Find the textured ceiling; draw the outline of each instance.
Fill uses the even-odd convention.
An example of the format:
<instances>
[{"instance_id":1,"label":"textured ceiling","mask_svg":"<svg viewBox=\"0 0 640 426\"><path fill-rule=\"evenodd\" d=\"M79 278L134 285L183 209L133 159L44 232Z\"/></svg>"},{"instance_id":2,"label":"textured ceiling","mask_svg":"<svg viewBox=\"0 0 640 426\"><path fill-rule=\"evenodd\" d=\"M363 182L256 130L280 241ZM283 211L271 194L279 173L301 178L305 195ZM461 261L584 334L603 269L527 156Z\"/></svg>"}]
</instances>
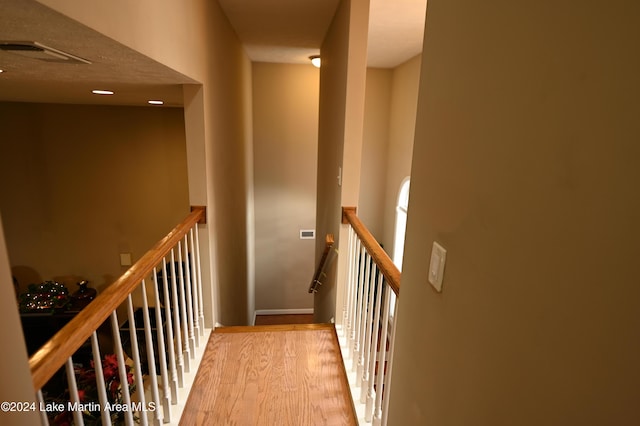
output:
<instances>
[{"instance_id":1,"label":"textured ceiling","mask_svg":"<svg viewBox=\"0 0 640 426\"><path fill-rule=\"evenodd\" d=\"M129 105L145 105L148 99L163 99L166 106L182 106L182 84L196 83L189 78L94 31L32 0L0 0L0 41L35 41L88 60L91 64L60 64L22 57L13 53L0 51L0 82L0 101L13 101ZM317 54L340 0L218 0L253 61L293 63L308 63L308 55ZM392 68L421 52L426 0L371 0L368 62L371 67ZM97 88L106 88L116 91L116 96L93 96L90 91Z\"/></svg>"},{"instance_id":2,"label":"textured ceiling","mask_svg":"<svg viewBox=\"0 0 640 426\"><path fill-rule=\"evenodd\" d=\"M147 100L162 98L167 106L182 106L182 84L196 83L187 77L96 32L32 0L0 0L0 41L12 40L35 41L88 60L92 64L47 62L0 50L0 69L5 70L0 75L0 100L9 101L116 104L121 105L146 105ZM97 96L90 93L92 89L113 89L117 96Z\"/></svg>"}]
</instances>

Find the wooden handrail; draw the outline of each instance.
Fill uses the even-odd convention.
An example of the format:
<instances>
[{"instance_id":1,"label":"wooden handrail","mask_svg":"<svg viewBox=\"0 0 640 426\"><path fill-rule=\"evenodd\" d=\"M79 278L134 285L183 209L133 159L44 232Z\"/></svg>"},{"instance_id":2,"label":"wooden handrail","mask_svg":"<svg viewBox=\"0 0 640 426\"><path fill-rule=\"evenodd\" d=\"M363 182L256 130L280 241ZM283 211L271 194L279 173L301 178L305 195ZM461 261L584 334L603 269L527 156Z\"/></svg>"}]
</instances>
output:
<instances>
[{"instance_id":1,"label":"wooden handrail","mask_svg":"<svg viewBox=\"0 0 640 426\"><path fill-rule=\"evenodd\" d=\"M49 380L93 333L144 279L152 273L154 267L163 262L165 256L187 233L196 223L200 223L206 218L206 209L201 206L194 206L191 213L179 224L144 255L119 278L109 286L36 352L29 360L34 389L39 391Z\"/></svg>"},{"instance_id":2,"label":"wooden handrail","mask_svg":"<svg viewBox=\"0 0 640 426\"><path fill-rule=\"evenodd\" d=\"M360 239L365 248L376 264L386 279L387 282L397 296L399 297L401 273L387 254L370 232L357 216L355 207L342 207L342 224L350 224Z\"/></svg>"},{"instance_id":3,"label":"wooden handrail","mask_svg":"<svg viewBox=\"0 0 640 426\"><path fill-rule=\"evenodd\" d=\"M320 279L324 269L331 250L334 244L334 238L333 234L326 234L326 240L325 248L318 266L315 272L308 291L309 293L313 293L317 291L318 284L321 284Z\"/></svg>"}]
</instances>

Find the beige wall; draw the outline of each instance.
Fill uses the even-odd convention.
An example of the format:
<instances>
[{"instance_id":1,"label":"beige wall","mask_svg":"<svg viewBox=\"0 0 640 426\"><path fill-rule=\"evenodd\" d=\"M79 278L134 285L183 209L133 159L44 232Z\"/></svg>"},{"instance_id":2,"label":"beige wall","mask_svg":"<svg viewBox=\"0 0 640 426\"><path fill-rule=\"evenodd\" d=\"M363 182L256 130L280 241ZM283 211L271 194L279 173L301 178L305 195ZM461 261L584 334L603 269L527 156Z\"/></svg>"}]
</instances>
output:
<instances>
[{"instance_id":1,"label":"beige wall","mask_svg":"<svg viewBox=\"0 0 640 426\"><path fill-rule=\"evenodd\" d=\"M342 205L357 205L360 179L360 162L364 116L364 96L366 77L366 55L368 20L368 0L344 0L340 4L320 50L323 60L320 78L320 96L318 149L317 214L317 235L323 236L329 233L334 234L338 248L342 228L340 224ZM328 321L335 315L336 297L341 297L336 290L337 271L341 270L340 264L334 263L329 270L326 281L314 298L314 312L316 321ZM319 237L316 241L316 263L324 250L324 240ZM338 186L339 168L342 168L342 186Z\"/></svg>"},{"instance_id":2,"label":"beige wall","mask_svg":"<svg viewBox=\"0 0 640 426\"><path fill-rule=\"evenodd\" d=\"M73 292L79 279L88 279L96 289L108 285L127 269L120 266L119 253L131 253L134 262L189 213L183 111L175 108L110 107L13 103L0 103L0 123L5 141L0 147L0 206L3 213L7 245L13 271L24 290L28 284L53 279L64 281Z\"/></svg>"},{"instance_id":3,"label":"beige wall","mask_svg":"<svg viewBox=\"0 0 640 426\"><path fill-rule=\"evenodd\" d=\"M640 35L640 4L623 1L608 2L605 8L578 7L572 2L521 3L429 0L412 171L412 185L393 374L389 425L480 425L640 425L637 402L640 398L640 292L637 263L640 241L638 184L640 177L639 85L640 59L634 54ZM442 293L436 293L426 280L432 241L437 240L448 250Z\"/></svg>"},{"instance_id":4,"label":"beige wall","mask_svg":"<svg viewBox=\"0 0 640 426\"><path fill-rule=\"evenodd\" d=\"M157 2L153 0L143 0L132 2L125 0L101 0L83 4L72 0L42 0L41 2L137 51L202 83L202 99L192 92L187 94L187 102L202 103L187 110L185 123L190 164L205 161L205 167L190 175L190 200L195 203L206 202L208 209L208 223L203 244L212 265L211 279L218 294L214 294L209 287L205 288L205 301L217 306L214 319L227 325L246 324L250 318L252 279L249 262L253 251L251 220L251 207L252 181L248 168L251 157L250 79L251 66L239 40L216 2L204 0L184 2Z\"/></svg>"},{"instance_id":5,"label":"beige wall","mask_svg":"<svg viewBox=\"0 0 640 426\"><path fill-rule=\"evenodd\" d=\"M231 37L215 56L215 65L210 72L215 78L205 87L205 134L207 158L209 205L215 226L211 229L210 238L216 244L217 262L213 262L218 282L220 322L225 325L248 325L254 315L250 307L252 295L252 278L249 274L251 267L249 260L253 251L251 230L253 181L251 177L252 154L251 105L251 64L234 34L227 34L224 28L216 27L220 33L218 41L224 36Z\"/></svg>"},{"instance_id":6,"label":"beige wall","mask_svg":"<svg viewBox=\"0 0 640 426\"><path fill-rule=\"evenodd\" d=\"M362 150L360 186L360 191L358 205L358 216L380 243L383 234L384 216L384 208L388 155L390 112L392 95L391 91L393 70L387 69L378 69L368 68L366 76L365 111Z\"/></svg>"},{"instance_id":7,"label":"beige wall","mask_svg":"<svg viewBox=\"0 0 640 426\"><path fill-rule=\"evenodd\" d=\"M0 340L5 347L0 353L0 384L0 401L13 402L29 402L34 403L35 399L29 367L27 360L27 351L16 304L16 300L5 243L1 217L0 219L0 311L3 312L2 319L2 327L0 327ZM7 426L31 424L38 424L39 420L38 413L34 411L20 412L16 411L10 412L3 410L0 413L0 423Z\"/></svg>"},{"instance_id":8,"label":"beige wall","mask_svg":"<svg viewBox=\"0 0 640 426\"><path fill-rule=\"evenodd\" d=\"M392 69L368 69L367 73L364 130L358 215L388 253L392 253L397 198L401 182L411 174L411 163L416 117L421 56L419 55Z\"/></svg>"},{"instance_id":9,"label":"beige wall","mask_svg":"<svg viewBox=\"0 0 640 426\"><path fill-rule=\"evenodd\" d=\"M387 146L388 150L386 154L386 180L383 188L385 192L384 199L384 217L383 232L380 238L384 244L385 250L389 253L393 253L393 244L397 198L402 181L411 174L411 164L415 130L420 73L421 55L419 55L393 69L391 88L391 100L389 120L389 142Z\"/></svg>"},{"instance_id":10,"label":"beige wall","mask_svg":"<svg viewBox=\"0 0 640 426\"><path fill-rule=\"evenodd\" d=\"M299 65L264 63L254 63L252 71L253 79L253 102L255 218L256 260L256 310L313 308L313 298L308 292L308 287L314 271L315 240L301 240L298 233L302 229L315 229L317 160L319 70L310 65Z\"/></svg>"}]
</instances>

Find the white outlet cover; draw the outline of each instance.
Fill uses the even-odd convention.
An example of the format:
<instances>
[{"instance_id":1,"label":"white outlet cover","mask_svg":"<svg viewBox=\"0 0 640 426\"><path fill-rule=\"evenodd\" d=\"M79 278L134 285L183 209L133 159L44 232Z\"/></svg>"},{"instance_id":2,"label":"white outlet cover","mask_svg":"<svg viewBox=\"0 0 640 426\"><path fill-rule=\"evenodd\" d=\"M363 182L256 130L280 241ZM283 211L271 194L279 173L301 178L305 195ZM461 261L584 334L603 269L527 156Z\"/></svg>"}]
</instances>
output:
<instances>
[{"instance_id":1,"label":"white outlet cover","mask_svg":"<svg viewBox=\"0 0 640 426\"><path fill-rule=\"evenodd\" d=\"M429 265L428 280L436 290L436 291L441 292L447 251L441 245L434 241L433 243L430 262Z\"/></svg>"}]
</instances>

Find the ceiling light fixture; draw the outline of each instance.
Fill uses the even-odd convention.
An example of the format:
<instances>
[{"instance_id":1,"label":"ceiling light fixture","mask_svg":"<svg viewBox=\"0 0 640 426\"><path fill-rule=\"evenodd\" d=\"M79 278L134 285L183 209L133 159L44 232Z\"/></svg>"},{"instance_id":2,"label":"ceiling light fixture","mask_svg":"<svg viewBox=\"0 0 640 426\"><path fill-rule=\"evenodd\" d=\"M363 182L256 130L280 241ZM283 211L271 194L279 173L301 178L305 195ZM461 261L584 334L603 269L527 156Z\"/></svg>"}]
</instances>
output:
<instances>
[{"instance_id":1,"label":"ceiling light fixture","mask_svg":"<svg viewBox=\"0 0 640 426\"><path fill-rule=\"evenodd\" d=\"M148 104L155 105L162 105L165 103L161 100L150 100L149 99Z\"/></svg>"},{"instance_id":2,"label":"ceiling light fixture","mask_svg":"<svg viewBox=\"0 0 640 426\"><path fill-rule=\"evenodd\" d=\"M94 94L101 95L113 95L114 93L113 91L107 90L92 90L93 95Z\"/></svg>"},{"instance_id":3,"label":"ceiling light fixture","mask_svg":"<svg viewBox=\"0 0 640 426\"><path fill-rule=\"evenodd\" d=\"M76 63L91 64L91 62L85 59L57 49L49 47L37 42L31 41L0 41L0 50L6 51L25 57L49 62L66 63Z\"/></svg>"},{"instance_id":4,"label":"ceiling light fixture","mask_svg":"<svg viewBox=\"0 0 640 426\"><path fill-rule=\"evenodd\" d=\"M309 57L314 67L315 66L316 68L320 68L321 64L321 59L319 55L313 55Z\"/></svg>"}]
</instances>

